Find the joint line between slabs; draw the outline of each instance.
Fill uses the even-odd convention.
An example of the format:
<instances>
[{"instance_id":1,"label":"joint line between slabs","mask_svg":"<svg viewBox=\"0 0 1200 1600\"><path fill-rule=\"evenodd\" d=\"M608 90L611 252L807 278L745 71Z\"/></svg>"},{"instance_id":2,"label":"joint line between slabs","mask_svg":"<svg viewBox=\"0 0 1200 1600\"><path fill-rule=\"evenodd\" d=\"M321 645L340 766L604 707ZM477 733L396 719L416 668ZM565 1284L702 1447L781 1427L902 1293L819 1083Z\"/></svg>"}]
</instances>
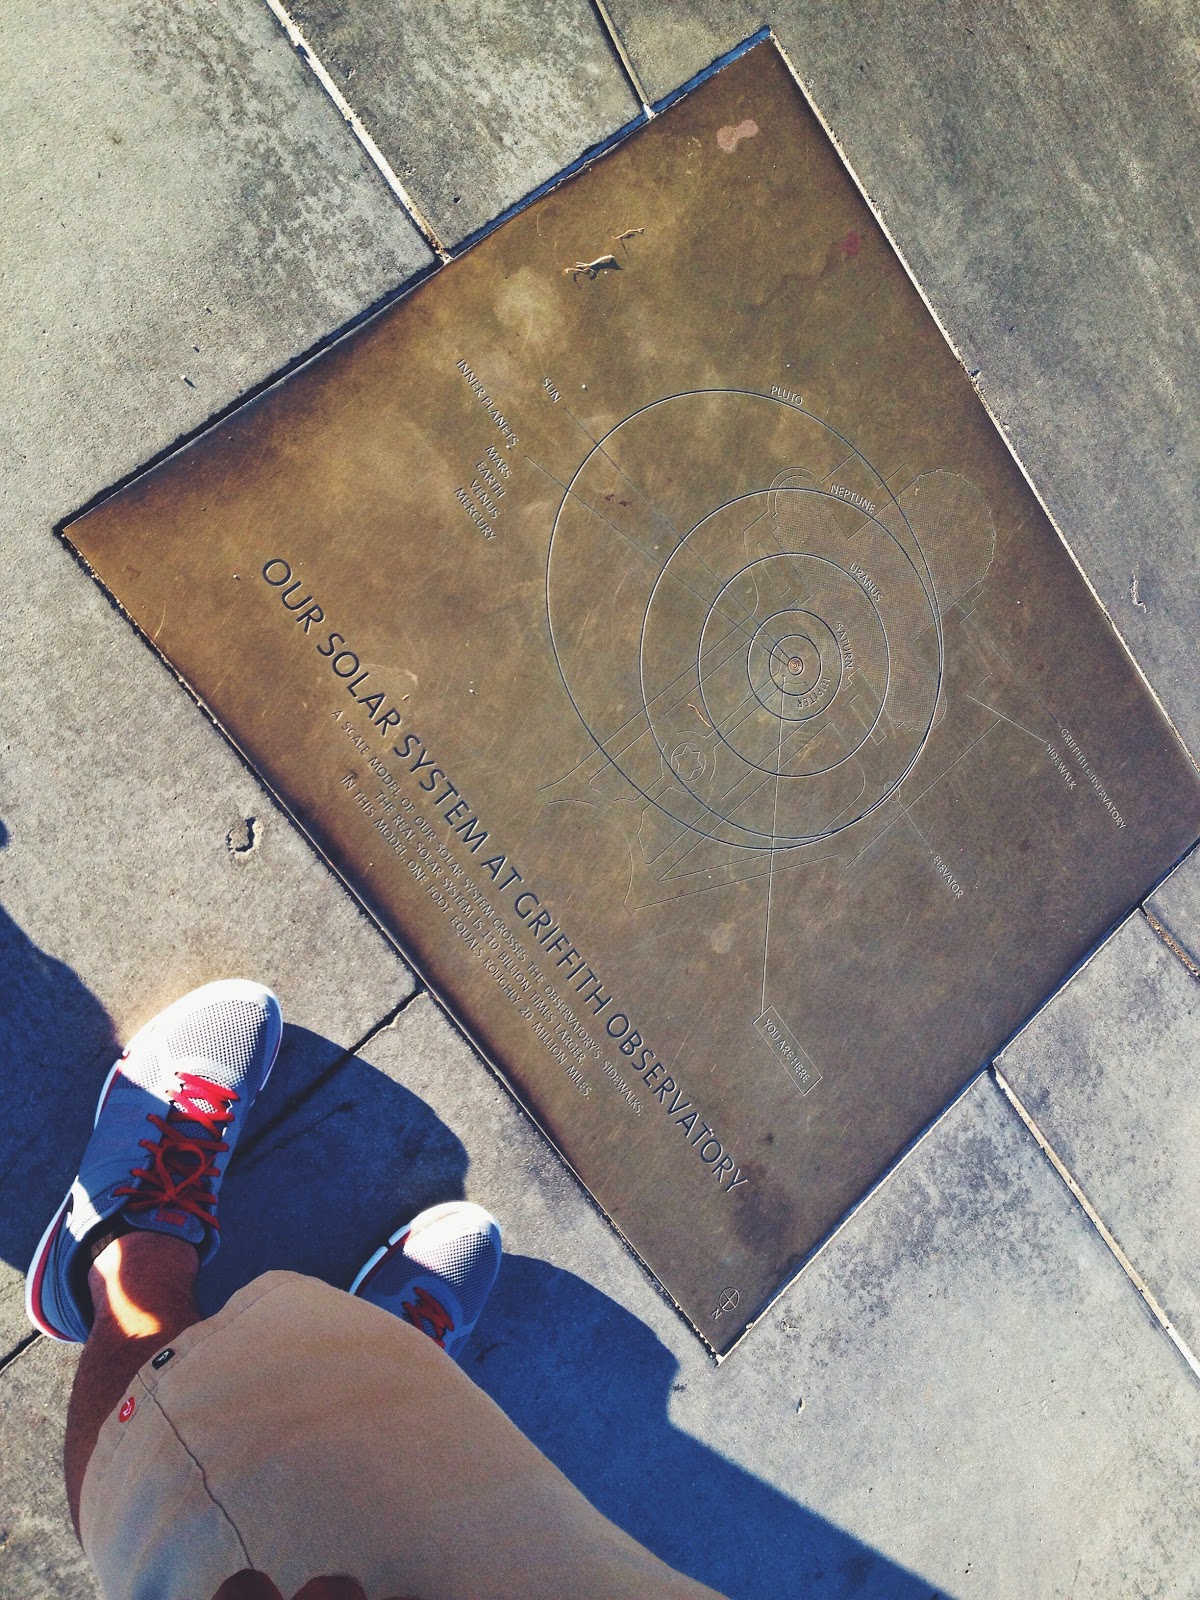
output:
<instances>
[{"instance_id":1,"label":"joint line between slabs","mask_svg":"<svg viewBox=\"0 0 1200 1600\"><path fill-rule=\"evenodd\" d=\"M353 108L340 90L296 23L280 0L264 0L289 41L310 69L377 170L387 186L431 248L442 262L450 260L450 253L427 218L413 199Z\"/></svg>"},{"instance_id":2,"label":"joint line between slabs","mask_svg":"<svg viewBox=\"0 0 1200 1600\"><path fill-rule=\"evenodd\" d=\"M22 1355L35 1344L44 1337L39 1330L34 1330L19 1341L13 1348L0 1358L0 1373L2 1373Z\"/></svg>"},{"instance_id":3,"label":"joint line between slabs","mask_svg":"<svg viewBox=\"0 0 1200 1600\"><path fill-rule=\"evenodd\" d=\"M640 103L647 120L653 118L655 113L631 56L612 18L605 0L592 0L593 9L597 15L630 85Z\"/></svg>"},{"instance_id":4,"label":"joint line between slabs","mask_svg":"<svg viewBox=\"0 0 1200 1600\"><path fill-rule=\"evenodd\" d=\"M1047 1158L1141 1297L1149 1311L1187 1364L1196 1378L1200 1380L1200 1361L1174 1326L1166 1312L1121 1246L998 1067L993 1062L991 1070L1000 1090Z\"/></svg>"},{"instance_id":5,"label":"joint line between slabs","mask_svg":"<svg viewBox=\"0 0 1200 1600\"><path fill-rule=\"evenodd\" d=\"M370 1027L362 1037L339 1054L308 1083L295 1091L240 1140L230 1160L230 1170L237 1170L248 1157L252 1156L260 1145L329 1083L381 1034L390 1028L416 1002L428 992L424 984L414 978L414 990L381 1019Z\"/></svg>"},{"instance_id":6,"label":"joint line between slabs","mask_svg":"<svg viewBox=\"0 0 1200 1600\"><path fill-rule=\"evenodd\" d=\"M1147 906L1143 905L1141 909L1151 929L1181 963L1193 978L1200 981L1200 967L1174 937L1162 922Z\"/></svg>"}]
</instances>

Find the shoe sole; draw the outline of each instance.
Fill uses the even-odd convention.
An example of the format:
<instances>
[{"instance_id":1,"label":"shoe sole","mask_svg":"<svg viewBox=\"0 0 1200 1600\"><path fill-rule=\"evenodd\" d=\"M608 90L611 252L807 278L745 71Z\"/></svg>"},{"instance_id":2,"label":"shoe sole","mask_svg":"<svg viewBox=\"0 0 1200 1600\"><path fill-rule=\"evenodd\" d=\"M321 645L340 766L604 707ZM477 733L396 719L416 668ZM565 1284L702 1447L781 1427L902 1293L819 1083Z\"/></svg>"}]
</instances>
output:
<instances>
[{"instance_id":1,"label":"shoe sole","mask_svg":"<svg viewBox=\"0 0 1200 1600\"><path fill-rule=\"evenodd\" d=\"M348 1290L351 1295L358 1296L376 1270L392 1252L412 1235L414 1225L419 1221L423 1228L440 1220L449 1213L461 1213L466 1206L498 1228L495 1219L481 1207L474 1206L471 1202L456 1201L446 1203L430 1208L394 1232L371 1256L356 1275Z\"/></svg>"},{"instance_id":2,"label":"shoe sole","mask_svg":"<svg viewBox=\"0 0 1200 1600\"><path fill-rule=\"evenodd\" d=\"M151 1018L131 1039L107 1074L99 1095L93 1121L93 1130L97 1125L108 1096L124 1062L128 1060L134 1049L151 1031L163 1025L177 1012L195 1005L195 996L202 993L215 1000L245 997L248 989L257 1000L263 994L263 987L242 979L216 980L188 993ZM45 1336L57 1342L74 1343L78 1341L54 1328L40 1313L40 1293L51 1243L66 1211L71 1195L70 1187L63 1201L40 1240L26 1276L25 1308L28 1320ZM276 996L267 990L280 1018L280 1034L257 1093L265 1088L277 1058L282 1036L282 1013Z\"/></svg>"}]
</instances>

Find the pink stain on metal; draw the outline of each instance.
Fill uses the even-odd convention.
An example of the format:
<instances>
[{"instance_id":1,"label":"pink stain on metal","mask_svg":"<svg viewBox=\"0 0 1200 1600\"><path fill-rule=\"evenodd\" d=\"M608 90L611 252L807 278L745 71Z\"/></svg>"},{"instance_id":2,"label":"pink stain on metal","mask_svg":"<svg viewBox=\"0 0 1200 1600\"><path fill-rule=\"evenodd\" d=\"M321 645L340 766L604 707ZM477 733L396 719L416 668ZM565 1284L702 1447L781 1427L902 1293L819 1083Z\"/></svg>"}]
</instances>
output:
<instances>
[{"instance_id":1,"label":"pink stain on metal","mask_svg":"<svg viewBox=\"0 0 1200 1600\"><path fill-rule=\"evenodd\" d=\"M760 132L758 124L751 119L746 119L736 125L725 125L716 132L716 140L721 150L728 154L732 153L741 140L755 136Z\"/></svg>"},{"instance_id":2,"label":"pink stain on metal","mask_svg":"<svg viewBox=\"0 0 1200 1600\"><path fill-rule=\"evenodd\" d=\"M851 229L840 242L840 247L846 256L855 257L859 252L861 245L860 237L857 231Z\"/></svg>"}]
</instances>

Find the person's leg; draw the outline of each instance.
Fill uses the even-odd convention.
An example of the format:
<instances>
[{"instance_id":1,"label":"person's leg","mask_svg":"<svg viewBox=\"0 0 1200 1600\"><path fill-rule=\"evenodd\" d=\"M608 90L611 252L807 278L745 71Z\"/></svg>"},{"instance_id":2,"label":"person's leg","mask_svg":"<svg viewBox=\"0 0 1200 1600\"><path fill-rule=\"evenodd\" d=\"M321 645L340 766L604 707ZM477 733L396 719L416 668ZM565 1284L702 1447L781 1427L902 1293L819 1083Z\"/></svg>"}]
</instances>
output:
<instances>
[{"instance_id":1,"label":"person's leg","mask_svg":"<svg viewBox=\"0 0 1200 1600\"><path fill-rule=\"evenodd\" d=\"M79 1172L37 1247L26 1279L26 1308L33 1325L51 1339L84 1344L68 1411L64 1459L69 1505L77 1534L83 1480L104 1421L116 1411L140 1366L182 1331L200 1320L192 1290L198 1268L218 1247L217 1199L225 1169L255 1097L271 1072L282 1035L279 1003L263 985L228 979L195 990L162 1012L137 1033L105 1079Z\"/></svg>"},{"instance_id":2,"label":"person's leg","mask_svg":"<svg viewBox=\"0 0 1200 1600\"><path fill-rule=\"evenodd\" d=\"M193 1293L199 1255L190 1243L167 1235L136 1231L113 1240L97 1256L87 1277L95 1316L75 1377L68 1408L64 1454L64 1467L69 1507L77 1537L79 1532L79 1503L84 1475L103 1422L118 1407L139 1367L186 1328L201 1320Z\"/></svg>"},{"instance_id":3,"label":"person's leg","mask_svg":"<svg viewBox=\"0 0 1200 1600\"><path fill-rule=\"evenodd\" d=\"M595 1509L422 1328L363 1299L301 1275L277 1271L241 1289L218 1314L182 1332L162 1368L143 1367L128 1392L137 1399L127 1418L111 1412L100 1435L82 1490L81 1525L86 1549L109 1600L207 1600L230 1575L254 1567L289 1597L319 1575L351 1577L370 1595L477 1600L716 1600L712 1590L673 1571Z\"/></svg>"},{"instance_id":4,"label":"person's leg","mask_svg":"<svg viewBox=\"0 0 1200 1600\"><path fill-rule=\"evenodd\" d=\"M282 1027L277 1001L263 987L233 980L196 990L141 1029L106 1080L78 1175L38 1246L27 1279L27 1310L44 1335L85 1344L69 1409L65 1467L72 1517L110 1600L197 1600L251 1566L287 1580L289 1593L328 1571L369 1574L372 1594L439 1594L446 1600L558 1600L564 1591L605 1600L712 1600L712 1592L674 1573L595 1510L448 1357L469 1334L499 1263L499 1229L481 1208L459 1202L433 1208L390 1237L357 1277L354 1296L293 1274L267 1274L235 1295L217 1317L201 1320L192 1293L197 1270L217 1248L217 1194L232 1149L276 1056Z\"/></svg>"}]
</instances>

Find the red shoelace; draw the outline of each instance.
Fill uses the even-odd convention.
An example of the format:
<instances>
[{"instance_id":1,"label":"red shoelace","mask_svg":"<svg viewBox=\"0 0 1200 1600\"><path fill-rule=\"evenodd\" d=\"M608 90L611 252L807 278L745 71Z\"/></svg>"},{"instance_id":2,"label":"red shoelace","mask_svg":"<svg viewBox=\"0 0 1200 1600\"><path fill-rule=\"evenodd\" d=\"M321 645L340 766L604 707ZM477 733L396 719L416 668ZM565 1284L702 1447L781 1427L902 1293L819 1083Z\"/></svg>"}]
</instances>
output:
<instances>
[{"instance_id":1,"label":"red shoelace","mask_svg":"<svg viewBox=\"0 0 1200 1600\"><path fill-rule=\"evenodd\" d=\"M151 1157L149 1166L133 1169L130 1176L141 1183L122 1186L114 1193L129 1196L128 1209L174 1207L195 1217L215 1230L220 1228L215 1212L216 1198L209 1185L218 1174L215 1158L229 1149L221 1135L233 1117L232 1106L240 1097L230 1088L194 1074L179 1073L179 1090L173 1095L166 1118L150 1112L147 1119L160 1131L159 1139L138 1141Z\"/></svg>"},{"instance_id":2,"label":"red shoelace","mask_svg":"<svg viewBox=\"0 0 1200 1600\"><path fill-rule=\"evenodd\" d=\"M454 1331L454 1322L447 1310L423 1286L417 1286L414 1295L414 1302L402 1301L401 1306L405 1319L432 1338L439 1347L445 1348L445 1337Z\"/></svg>"}]
</instances>

